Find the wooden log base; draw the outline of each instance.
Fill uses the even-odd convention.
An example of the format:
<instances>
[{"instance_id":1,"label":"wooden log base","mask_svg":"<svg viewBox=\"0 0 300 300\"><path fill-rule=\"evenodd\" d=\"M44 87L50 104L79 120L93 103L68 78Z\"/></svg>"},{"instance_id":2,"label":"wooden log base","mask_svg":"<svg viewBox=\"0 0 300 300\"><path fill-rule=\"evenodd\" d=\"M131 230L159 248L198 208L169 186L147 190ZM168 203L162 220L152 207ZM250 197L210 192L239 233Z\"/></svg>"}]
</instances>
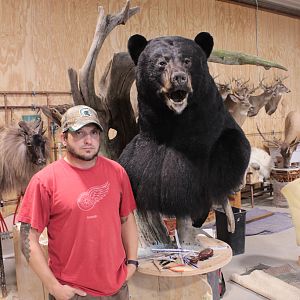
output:
<instances>
[{"instance_id":1,"label":"wooden log base","mask_svg":"<svg viewBox=\"0 0 300 300\"><path fill-rule=\"evenodd\" d=\"M130 299L135 300L141 299L146 300L158 299L161 300L183 300L187 299L192 300L213 300L213 295L212 290L207 280L207 273L212 272L220 268L229 263L232 257L232 252L230 247L222 241L200 235L198 235L196 239L200 244L201 248L212 248L214 251L214 255L210 258L204 261L199 261L196 269L189 266L185 266L184 271L176 272L167 269L159 270L150 260L140 260L140 265L137 271L128 283L130 294Z\"/></svg>"}]
</instances>

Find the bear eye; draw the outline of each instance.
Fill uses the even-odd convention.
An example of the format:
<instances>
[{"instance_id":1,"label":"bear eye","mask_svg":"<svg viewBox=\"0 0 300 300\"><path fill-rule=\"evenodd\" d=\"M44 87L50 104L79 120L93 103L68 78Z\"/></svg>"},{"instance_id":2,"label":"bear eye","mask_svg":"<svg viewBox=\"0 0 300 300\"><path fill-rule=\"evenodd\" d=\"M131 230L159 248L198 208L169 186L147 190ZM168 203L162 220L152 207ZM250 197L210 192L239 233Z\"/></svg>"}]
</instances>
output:
<instances>
[{"instance_id":1,"label":"bear eye","mask_svg":"<svg viewBox=\"0 0 300 300\"><path fill-rule=\"evenodd\" d=\"M165 61L159 61L158 63L160 67L163 67L167 65L167 62Z\"/></svg>"},{"instance_id":2,"label":"bear eye","mask_svg":"<svg viewBox=\"0 0 300 300\"><path fill-rule=\"evenodd\" d=\"M191 59L187 58L184 59L184 64L189 65L191 63Z\"/></svg>"}]
</instances>

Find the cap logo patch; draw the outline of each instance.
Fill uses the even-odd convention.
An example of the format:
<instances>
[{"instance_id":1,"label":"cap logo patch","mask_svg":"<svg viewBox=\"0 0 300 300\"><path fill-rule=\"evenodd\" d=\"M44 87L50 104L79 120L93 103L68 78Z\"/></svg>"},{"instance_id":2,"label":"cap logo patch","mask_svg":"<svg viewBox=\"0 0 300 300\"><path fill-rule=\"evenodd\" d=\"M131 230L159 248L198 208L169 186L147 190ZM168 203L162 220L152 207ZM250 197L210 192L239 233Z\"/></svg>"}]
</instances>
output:
<instances>
[{"instance_id":1,"label":"cap logo patch","mask_svg":"<svg viewBox=\"0 0 300 300\"><path fill-rule=\"evenodd\" d=\"M92 116L91 111L87 108L84 108L80 109L80 115L83 116L87 117Z\"/></svg>"}]
</instances>

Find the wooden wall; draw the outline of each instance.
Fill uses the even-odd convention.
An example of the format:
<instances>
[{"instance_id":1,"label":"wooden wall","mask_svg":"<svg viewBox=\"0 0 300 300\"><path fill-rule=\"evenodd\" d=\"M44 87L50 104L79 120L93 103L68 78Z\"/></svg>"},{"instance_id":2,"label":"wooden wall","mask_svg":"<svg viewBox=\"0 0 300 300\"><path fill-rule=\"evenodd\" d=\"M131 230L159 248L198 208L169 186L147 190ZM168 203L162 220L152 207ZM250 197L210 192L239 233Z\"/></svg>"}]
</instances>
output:
<instances>
[{"instance_id":1,"label":"wooden wall","mask_svg":"<svg viewBox=\"0 0 300 300\"><path fill-rule=\"evenodd\" d=\"M300 19L294 18L260 10L258 10L256 27L256 12L254 8L216 0L132 0L132 6L139 5L142 12L135 16L124 26L120 26L112 32L106 41L99 55L96 74L97 81L113 52L126 51L127 41L131 34L139 33L149 38L164 35L181 35L192 38L200 31L208 31L214 36L215 48L244 52L272 60L288 68L288 72L277 69L265 70L261 67L253 66L230 66L210 63L210 71L214 76L218 75L217 81L221 82L228 81L231 77L248 79L255 84L263 77L270 81L276 76L289 76L285 82L292 92L286 95L275 114L268 116L262 109L258 116L247 120L243 127L253 145L259 145L261 139L256 133L256 122L264 132L282 132L284 118L290 110L300 109ZM70 91L67 73L68 66L79 69L83 63L93 36L98 13L98 5L102 5L107 13L117 12L123 5L126 0L13 0L7 1L1 0L0 5L0 91ZM46 97L37 96L33 97L11 96L7 98L7 105L46 104ZM71 96L50 96L48 100L53 104L71 102ZM14 110L9 117L12 122L19 121L20 115L33 112ZM4 111L0 109L0 123L4 123ZM0 106L4 105L4 97L0 95ZM256 28L258 35L258 46L256 49Z\"/></svg>"}]
</instances>

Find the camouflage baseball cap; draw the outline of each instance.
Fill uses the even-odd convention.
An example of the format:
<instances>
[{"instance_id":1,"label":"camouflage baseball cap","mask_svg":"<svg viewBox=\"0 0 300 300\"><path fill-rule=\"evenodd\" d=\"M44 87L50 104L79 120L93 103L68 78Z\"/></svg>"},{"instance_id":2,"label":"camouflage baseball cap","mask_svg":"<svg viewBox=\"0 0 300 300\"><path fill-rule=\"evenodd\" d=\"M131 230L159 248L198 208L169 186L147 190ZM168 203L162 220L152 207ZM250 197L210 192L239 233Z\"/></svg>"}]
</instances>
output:
<instances>
[{"instance_id":1,"label":"camouflage baseball cap","mask_svg":"<svg viewBox=\"0 0 300 300\"><path fill-rule=\"evenodd\" d=\"M61 121L62 127L62 132L65 132L69 130L72 131L76 131L83 127L84 126L92 123L98 125L98 126L102 132L103 131L103 127L101 125L99 121L98 116L95 110L87 106L83 105L78 105L70 108L66 111L62 117Z\"/></svg>"}]
</instances>

